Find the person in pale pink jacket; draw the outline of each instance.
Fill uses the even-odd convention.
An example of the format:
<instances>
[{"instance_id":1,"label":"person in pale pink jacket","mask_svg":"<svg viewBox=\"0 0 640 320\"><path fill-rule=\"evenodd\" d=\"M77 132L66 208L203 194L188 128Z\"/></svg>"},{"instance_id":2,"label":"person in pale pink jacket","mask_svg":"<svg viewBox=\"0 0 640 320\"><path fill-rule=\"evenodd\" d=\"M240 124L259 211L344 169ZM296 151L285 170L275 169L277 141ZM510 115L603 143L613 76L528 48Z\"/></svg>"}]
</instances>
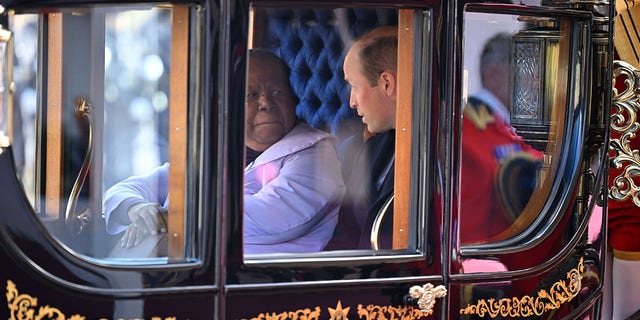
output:
<instances>
[{"instance_id":1,"label":"person in pale pink jacket","mask_svg":"<svg viewBox=\"0 0 640 320\"><path fill-rule=\"evenodd\" d=\"M252 49L249 55L249 67L247 93L245 134L246 164L244 175L244 253L292 253L321 251L332 237L345 188L335 147L336 137L298 121L295 114L296 99L290 87L287 67L276 55L266 50ZM166 223L164 217L168 192L168 163L146 175L129 178L115 185L106 192L104 206L108 232L114 234L125 231L121 245L127 247L136 246L146 235L166 232Z\"/></svg>"}]
</instances>

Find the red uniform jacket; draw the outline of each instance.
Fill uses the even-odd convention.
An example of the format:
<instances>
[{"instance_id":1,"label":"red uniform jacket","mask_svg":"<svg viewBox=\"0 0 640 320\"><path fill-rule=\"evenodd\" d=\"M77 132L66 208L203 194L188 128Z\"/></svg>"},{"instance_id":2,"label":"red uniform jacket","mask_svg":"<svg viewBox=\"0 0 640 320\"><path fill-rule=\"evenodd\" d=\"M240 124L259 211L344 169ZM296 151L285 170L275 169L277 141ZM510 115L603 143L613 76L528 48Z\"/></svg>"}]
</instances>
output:
<instances>
[{"instance_id":1,"label":"red uniform jacket","mask_svg":"<svg viewBox=\"0 0 640 320\"><path fill-rule=\"evenodd\" d=\"M529 167L517 172L533 172L533 174L523 174L512 190L505 190L511 192L510 198L519 198L526 204L529 193L535 185L535 172L544 155L527 144L515 133L514 129L503 120L492 115L487 106L475 99L470 99L470 103L465 109L463 117L462 156L462 169L460 181L461 194L460 213L460 240L463 244L488 242L490 238L499 234L508 229L517 216L518 212L513 212L505 202L498 189L497 179L501 168L504 164L517 158L519 165Z\"/></svg>"}]
</instances>

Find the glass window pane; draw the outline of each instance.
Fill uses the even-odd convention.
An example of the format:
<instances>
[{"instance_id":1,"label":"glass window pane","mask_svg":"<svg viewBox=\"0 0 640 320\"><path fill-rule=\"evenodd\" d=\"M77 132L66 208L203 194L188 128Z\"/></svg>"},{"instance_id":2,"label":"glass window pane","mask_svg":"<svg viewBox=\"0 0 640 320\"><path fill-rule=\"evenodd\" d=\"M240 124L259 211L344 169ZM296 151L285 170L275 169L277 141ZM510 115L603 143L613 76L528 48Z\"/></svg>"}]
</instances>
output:
<instances>
[{"instance_id":1,"label":"glass window pane","mask_svg":"<svg viewBox=\"0 0 640 320\"><path fill-rule=\"evenodd\" d=\"M397 61L402 60L412 66L415 39L413 33L416 12L412 10L355 8L316 9L308 8L269 8L256 5L252 10L252 27L250 31L246 101L245 145L244 240L244 254L317 253L334 253L342 250L405 249L415 242L415 235L407 232L407 223L416 227L417 215L409 211L409 179L399 179L394 174L400 171L410 174L411 142L413 68L400 69ZM281 101L269 94L280 91L288 98ZM409 35L400 34L398 30L413 30ZM408 117L401 120L396 117L399 112ZM401 125L403 129L400 135L396 129ZM401 102L399 96L409 97ZM402 196L395 192L404 189ZM418 29L416 38L422 35ZM262 125L273 122L278 125Z\"/></svg>"},{"instance_id":2,"label":"glass window pane","mask_svg":"<svg viewBox=\"0 0 640 320\"><path fill-rule=\"evenodd\" d=\"M193 8L186 6L136 6L103 6L78 9L66 8L61 12L48 13L45 20L37 15L13 16L12 21L16 34L16 64L17 101L22 117L23 167L21 177L38 215L51 234L71 250L89 257L104 259L112 263L151 262L166 262L168 257L180 261L190 258L186 251L187 244L195 238L186 236L186 220L195 221L196 212L186 210L186 162L187 148L195 148L195 143L187 144L187 133L196 129L187 127L187 119L195 114L196 107L188 105L195 100L197 85L189 86L190 79L189 60L199 56L189 51L191 41L199 41L191 33L192 24L186 23ZM43 32L41 48L46 48L46 55L38 55L38 32ZM177 90L184 99L170 99L170 90ZM199 157L199 151L188 153ZM46 20L46 27L37 25ZM181 36L171 39L175 32ZM170 247L167 241L176 241ZM175 145L170 149L169 140ZM170 125L177 130L169 131Z\"/></svg>"},{"instance_id":3,"label":"glass window pane","mask_svg":"<svg viewBox=\"0 0 640 320\"><path fill-rule=\"evenodd\" d=\"M169 88L171 64L171 9L154 8L150 10L137 10L110 12L105 13L105 28L104 137L102 188L105 192L104 199L104 210L107 233L117 238L127 248L118 248L118 242L110 255L118 257L134 257L147 251L150 255L166 256L166 234L168 215L168 167ZM143 233L159 233L145 238ZM158 245L163 247L153 249L145 247ZM153 253L154 249L162 252Z\"/></svg>"},{"instance_id":4,"label":"glass window pane","mask_svg":"<svg viewBox=\"0 0 640 320\"><path fill-rule=\"evenodd\" d=\"M562 147L563 122L570 100L571 85L567 82L569 77L579 77L579 71L575 74L562 74L569 62L577 65L572 70L580 70L580 51L574 51L570 60L570 43L571 24L568 20L514 15L465 12L464 43L464 71L467 76L463 86L468 94L464 99L463 114L460 195L460 239L463 244L479 244L509 239L523 233L537 221L549 194L558 159L552 158ZM579 86L574 93L579 96Z\"/></svg>"},{"instance_id":5,"label":"glass window pane","mask_svg":"<svg viewBox=\"0 0 640 320\"><path fill-rule=\"evenodd\" d=\"M36 179L36 136L37 132L36 119L37 103L36 84L37 58L38 16L34 14L25 14L23 15L11 15L9 21L10 29L18 40L14 41L13 64L13 80L15 89L13 93L13 111L14 122L13 129L15 133L13 139L13 149L16 166L25 191L31 203L35 205Z\"/></svg>"}]
</instances>

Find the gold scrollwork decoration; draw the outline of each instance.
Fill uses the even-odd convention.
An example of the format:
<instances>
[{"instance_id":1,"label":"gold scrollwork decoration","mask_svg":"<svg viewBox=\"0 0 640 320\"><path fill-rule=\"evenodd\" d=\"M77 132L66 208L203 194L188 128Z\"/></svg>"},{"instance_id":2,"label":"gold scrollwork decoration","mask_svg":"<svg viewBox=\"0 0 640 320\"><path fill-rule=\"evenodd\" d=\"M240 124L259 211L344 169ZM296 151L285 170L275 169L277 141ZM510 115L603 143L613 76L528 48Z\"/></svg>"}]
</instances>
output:
<instances>
[{"instance_id":1,"label":"gold scrollwork decoration","mask_svg":"<svg viewBox=\"0 0 640 320\"><path fill-rule=\"evenodd\" d=\"M620 201L631 199L636 206L640 207L640 187L634 182L634 178L640 177L640 154L638 150L631 147L631 142L635 137L640 125L637 121L637 115L640 110L640 101L639 97L640 93L640 70L623 61L614 60L613 81L612 113L610 121L610 130L614 133L619 133L619 138L610 138L610 145L609 149L615 153L615 156L611 159L611 163L614 168L619 169L624 168L618 176L614 177L612 185L609 188L608 197L613 200ZM624 79L625 88L620 94L615 86L615 79Z\"/></svg>"},{"instance_id":2,"label":"gold scrollwork decoration","mask_svg":"<svg viewBox=\"0 0 640 320\"><path fill-rule=\"evenodd\" d=\"M540 316L548 311L559 309L561 305L570 301L577 296L581 288L582 273L584 272L584 267L583 258L581 258L577 267L567 272L567 279L559 281L553 284L549 290L540 290L537 297L525 296L521 298L514 297L510 298L492 299L481 299L474 305L468 305L466 308L460 309L460 314L464 314L469 315L474 314L483 317L487 316L493 318L500 316L505 317L523 317Z\"/></svg>"},{"instance_id":3,"label":"gold scrollwork decoration","mask_svg":"<svg viewBox=\"0 0 640 320\"><path fill-rule=\"evenodd\" d=\"M8 308L10 312L10 316L9 320L21 320L44 319L67 320L66 316L59 309L46 305L37 309L37 313L36 314L37 302L37 298L31 296L27 294L19 294L15 284L11 280L7 280L7 291L6 296L7 298ZM68 320L84 320L85 317L78 315L72 315Z\"/></svg>"},{"instance_id":4,"label":"gold scrollwork decoration","mask_svg":"<svg viewBox=\"0 0 640 320\"><path fill-rule=\"evenodd\" d=\"M319 320L320 318L321 310L319 306L317 306L312 310L308 308L294 311L287 311L279 313L262 313L257 316L250 319L251 320L289 320L287 319L296 320L303 320L301 319L309 320ZM246 318L242 320L247 320Z\"/></svg>"},{"instance_id":5,"label":"gold scrollwork decoration","mask_svg":"<svg viewBox=\"0 0 640 320\"><path fill-rule=\"evenodd\" d=\"M37 298L27 294L20 294L14 282L10 280L7 280L6 294L8 307L10 314L9 320L37 320L41 319L62 320L86 320L86 317L78 314L74 314L67 318L63 312L57 308L46 305L44 306L38 307L38 300ZM159 317L151 317L150 320L177 320L177 317L167 317L163 318ZM118 320L133 320L135 319L128 319L118 318ZM104 317L98 320L108 320ZM135 320L145 320L137 318Z\"/></svg>"},{"instance_id":6,"label":"gold scrollwork decoration","mask_svg":"<svg viewBox=\"0 0 640 320\"><path fill-rule=\"evenodd\" d=\"M373 320L386 320L390 319L403 320L420 319L428 315L420 310L410 306L404 306L400 307L371 305L364 306L359 304L357 310L358 319ZM312 310L308 308L292 311L286 311L278 313L262 313L257 316L249 319L252 320L312 320L327 319L326 317L321 317L321 308L317 306ZM348 318L351 307L343 307L342 303L339 299L335 308L327 308L328 314L328 319L332 320L348 320Z\"/></svg>"},{"instance_id":7,"label":"gold scrollwork decoration","mask_svg":"<svg viewBox=\"0 0 640 320\"><path fill-rule=\"evenodd\" d=\"M359 319L373 320L392 319L405 320L416 319L420 319L427 315L420 310L412 307L407 307L381 306L369 305L365 307L358 305L358 313Z\"/></svg>"}]
</instances>

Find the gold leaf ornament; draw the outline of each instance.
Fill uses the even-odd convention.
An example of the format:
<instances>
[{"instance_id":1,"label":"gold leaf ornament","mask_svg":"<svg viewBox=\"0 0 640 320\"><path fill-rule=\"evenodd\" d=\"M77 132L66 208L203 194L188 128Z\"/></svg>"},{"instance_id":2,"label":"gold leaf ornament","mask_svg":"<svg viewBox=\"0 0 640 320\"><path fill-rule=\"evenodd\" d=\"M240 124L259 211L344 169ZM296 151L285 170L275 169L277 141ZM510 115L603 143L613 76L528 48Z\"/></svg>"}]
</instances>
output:
<instances>
[{"instance_id":1,"label":"gold leaf ornament","mask_svg":"<svg viewBox=\"0 0 640 320\"><path fill-rule=\"evenodd\" d=\"M447 292L446 288L442 284L435 287L430 283L428 283L422 286L412 286L409 290L409 295L411 298L418 299L418 306L420 310L427 315L433 314L433 310L437 298L442 298L446 296Z\"/></svg>"},{"instance_id":2,"label":"gold leaf ornament","mask_svg":"<svg viewBox=\"0 0 640 320\"><path fill-rule=\"evenodd\" d=\"M65 314L58 309L47 305L38 307L38 302L37 298L27 294L19 294L16 285L11 280L7 280L6 294L8 306L10 312L10 316L9 320L22 320L45 319L65 320L66 318ZM85 317L78 315L73 315L69 320L85 320ZM36 308L38 309L38 313L36 315Z\"/></svg>"},{"instance_id":3,"label":"gold leaf ornament","mask_svg":"<svg viewBox=\"0 0 640 320\"><path fill-rule=\"evenodd\" d=\"M501 298L498 300L492 298L479 300L474 304L461 309L459 314L471 315L475 314L481 317L487 316L491 318L504 317L537 317L541 316L547 312L559 309L564 304L569 302L579 294L581 287L582 274L584 271L584 258L580 258L577 267L567 272L565 280L559 280L552 285L549 289L544 289L538 290L536 296L530 296L526 295L522 297Z\"/></svg>"}]
</instances>

